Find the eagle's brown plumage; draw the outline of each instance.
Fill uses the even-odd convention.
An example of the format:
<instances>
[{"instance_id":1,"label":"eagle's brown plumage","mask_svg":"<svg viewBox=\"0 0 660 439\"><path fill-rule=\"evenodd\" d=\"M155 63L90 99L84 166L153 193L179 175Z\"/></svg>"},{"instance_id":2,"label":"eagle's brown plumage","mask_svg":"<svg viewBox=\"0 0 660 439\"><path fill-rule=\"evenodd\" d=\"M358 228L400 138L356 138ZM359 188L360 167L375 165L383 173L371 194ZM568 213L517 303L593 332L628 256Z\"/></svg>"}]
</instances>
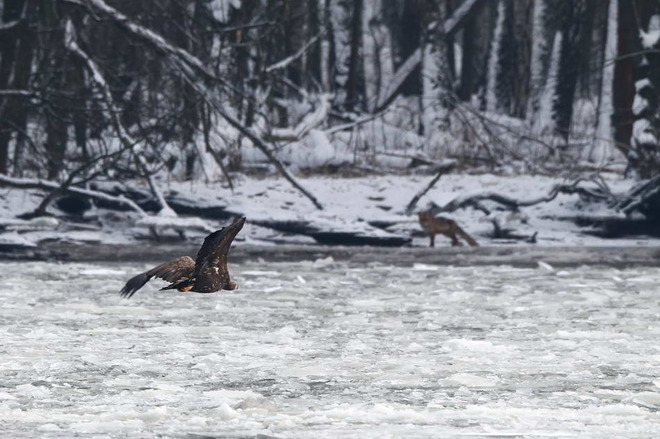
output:
<instances>
[{"instance_id":1,"label":"eagle's brown plumage","mask_svg":"<svg viewBox=\"0 0 660 439\"><path fill-rule=\"evenodd\" d=\"M231 281L227 266L227 259L230 247L234 239L245 223L245 216L235 221L230 225L214 232L206 237L198 253L195 261L187 256L182 256L159 265L130 279L120 291L121 296L129 298L153 277L157 277L167 281L172 284L160 290L175 289L182 291L189 291L201 293L211 293L222 289L231 290L235 289L239 286L235 282Z\"/></svg>"}]
</instances>

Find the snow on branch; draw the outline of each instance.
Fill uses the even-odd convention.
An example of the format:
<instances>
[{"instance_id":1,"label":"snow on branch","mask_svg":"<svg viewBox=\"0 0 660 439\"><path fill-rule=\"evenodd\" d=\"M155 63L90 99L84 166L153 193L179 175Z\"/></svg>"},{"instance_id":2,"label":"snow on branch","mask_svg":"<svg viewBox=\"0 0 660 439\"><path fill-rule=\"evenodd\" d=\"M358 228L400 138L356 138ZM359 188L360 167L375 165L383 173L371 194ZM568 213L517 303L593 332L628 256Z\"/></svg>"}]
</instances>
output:
<instances>
[{"instance_id":1,"label":"snow on branch","mask_svg":"<svg viewBox=\"0 0 660 439\"><path fill-rule=\"evenodd\" d=\"M439 181L442 175L448 172L452 169L456 167L457 163L454 159L443 164L438 170L437 174L428 184L413 197L406 207L405 212L408 215L410 215L420 199Z\"/></svg>"},{"instance_id":2,"label":"snow on branch","mask_svg":"<svg viewBox=\"0 0 660 439\"><path fill-rule=\"evenodd\" d=\"M60 0L85 5L88 9L100 12L112 19L131 34L143 40L156 50L166 55L175 67L179 68L188 84L198 93L199 97L208 103L214 110L218 114L254 144L275 166L282 175L295 187L303 193L319 209L323 209L322 204L307 190L300 184L286 168L284 164L277 158L262 139L224 110L224 104L218 101L217 94L212 92L200 79L200 75L205 79L210 78L220 82L220 79L211 74L206 68L200 59L183 49L175 47L168 43L161 36L146 28L132 22L123 14L111 7L101 0Z\"/></svg>"},{"instance_id":3,"label":"snow on branch","mask_svg":"<svg viewBox=\"0 0 660 439\"><path fill-rule=\"evenodd\" d=\"M648 27L648 31L644 31L643 29L640 29L640 38L642 43L642 47L647 50L655 49L653 48L660 43L660 15L655 15L651 17Z\"/></svg>"},{"instance_id":4,"label":"snow on branch","mask_svg":"<svg viewBox=\"0 0 660 439\"><path fill-rule=\"evenodd\" d=\"M182 69L183 76L187 83L198 93L199 97L203 100L219 115L230 125L251 141L256 148L259 149L276 168L284 178L288 181L315 205L319 210L323 210L323 206L315 196L308 190L300 184L287 168L282 161L278 159L265 142L249 128L244 125L226 111L223 106L218 100L216 94L211 92L206 85L198 81L194 73L184 69Z\"/></svg>"},{"instance_id":5,"label":"snow on branch","mask_svg":"<svg viewBox=\"0 0 660 439\"><path fill-rule=\"evenodd\" d=\"M22 20L13 20L13 21L2 23L0 23L0 35L4 33L6 33L10 32L14 30L21 24Z\"/></svg>"},{"instance_id":6,"label":"snow on branch","mask_svg":"<svg viewBox=\"0 0 660 439\"><path fill-rule=\"evenodd\" d=\"M209 79L219 79L205 67L202 61L185 50L177 47L169 43L161 36L147 28L133 22L125 15L107 4L102 0L63 0L86 6L89 9L100 13L110 18L120 26L127 30L132 34L150 43L156 50L167 55L175 55L178 60L184 61L187 66Z\"/></svg>"},{"instance_id":7,"label":"snow on branch","mask_svg":"<svg viewBox=\"0 0 660 439\"><path fill-rule=\"evenodd\" d=\"M380 112L390 104L397 95L400 88L406 79L415 69L420 63L422 59L422 52L418 47L396 71L386 86L385 90L378 100L372 112L376 113Z\"/></svg>"},{"instance_id":8,"label":"snow on branch","mask_svg":"<svg viewBox=\"0 0 660 439\"><path fill-rule=\"evenodd\" d=\"M12 178L0 173L0 186L12 187L24 189L39 189L51 191L62 191L73 194L85 196L91 198L117 203L124 205L137 212L143 216L147 216L146 212L142 209L134 202L122 196L113 196L106 193L93 190L85 189L73 186L63 187L60 183L42 179Z\"/></svg>"},{"instance_id":9,"label":"snow on branch","mask_svg":"<svg viewBox=\"0 0 660 439\"><path fill-rule=\"evenodd\" d=\"M255 147L259 149L278 170L282 175L286 179L315 205L319 210L323 210L323 206L313 194L301 185L286 167L282 161L278 159L265 142L250 129L244 125L224 110L222 106L215 100L205 87L193 78L189 78L188 82L209 105L234 128L251 141Z\"/></svg>"},{"instance_id":10,"label":"snow on branch","mask_svg":"<svg viewBox=\"0 0 660 439\"><path fill-rule=\"evenodd\" d=\"M279 61L265 68L265 73L270 73L276 70L279 70L287 67L297 59L301 57L307 50L310 47L321 37L323 33L321 32L309 40L299 51L294 54Z\"/></svg>"},{"instance_id":11,"label":"snow on branch","mask_svg":"<svg viewBox=\"0 0 660 439\"><path fill-rule=\"evenodd\" d=\"M34 93L27 90L9 89L3 89L5 90L0 90L0 96L19 96L30 97L34 96Z\"/></svg>"},{"instance_id":12,"label":"snow on branch","mask_svg":"<svg viewBox=\"0 0 660 439\"><path fill-rule=\"evenodd\" d=\"M65 27L65 47L84 62L89 71L91 72L93 80L100 89L109 111L114 126L119 136L120 140L124 146L131 149L135 153L136 161L147 179L150 187L161 207L158 215L174 217L177 215L168 205L147 169L146 163L142 153L142 149L138 142L133 139L124 127L120 119L120 113L115 104L108 84L96 63L81 49L77 42L74 26L71 20L67 20Z\"/></svg>"},{"instance_id":13,"label":"snow on branch","mask_svg":"<svg viewBox=\"0 0 660 439\"><path fill-rule=\"evenodd\" d=\"M319 103L313 112L307 113L297 126L284 128L275 128L265 135L265 140L272 141L299 141L311 130L322 124L327 118L331 106L330 102L331 94L321 94L319 97Z\"/></svg>"}]
</instances>

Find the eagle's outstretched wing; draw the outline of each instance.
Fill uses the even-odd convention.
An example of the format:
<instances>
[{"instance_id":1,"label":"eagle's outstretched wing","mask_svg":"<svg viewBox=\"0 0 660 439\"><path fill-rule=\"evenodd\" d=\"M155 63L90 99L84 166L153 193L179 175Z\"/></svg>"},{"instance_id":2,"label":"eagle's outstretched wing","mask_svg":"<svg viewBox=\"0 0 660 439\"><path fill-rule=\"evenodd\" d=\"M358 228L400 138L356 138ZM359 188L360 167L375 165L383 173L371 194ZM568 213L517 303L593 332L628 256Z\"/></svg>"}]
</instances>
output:
<instances>
[{"instance_id":1,"label":"eagle's outstretched wing","mask_svg":"<svg viewBox=\"0 0 660 439\"><path fill-rule=\"evenodd\" d=\"M175 283L191 277L195 269L195 261L188 256L182 256L159 265L130 279L125 285L120 292L121 296L129 298L138 290L144 286L152 277L157 277L162 279L171 283Z\"/></svg>"},{"instance_id":2,"label":"eagle's outstretched wing","mask_svg":"<svg viewBox=\"0 0 660 439\"><path fill-rule=\"evenodd\" d=\"M196 257L194 272L194 277L199 279L202 276L222 277L229 281L229 275L227 265L227 259L230 247L234 239L245 223L246 218L242 217L233 222L232 224L212 233L206 237Z\"/></svg>"}]
</instances>

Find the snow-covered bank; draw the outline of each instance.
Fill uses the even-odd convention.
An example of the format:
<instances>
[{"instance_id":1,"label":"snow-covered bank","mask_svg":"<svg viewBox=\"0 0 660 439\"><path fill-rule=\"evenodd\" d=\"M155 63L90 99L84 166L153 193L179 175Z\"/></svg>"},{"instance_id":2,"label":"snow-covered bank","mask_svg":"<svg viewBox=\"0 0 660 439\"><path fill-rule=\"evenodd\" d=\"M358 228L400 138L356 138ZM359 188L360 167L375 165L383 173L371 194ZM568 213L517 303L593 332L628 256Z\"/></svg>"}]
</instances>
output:
<instances>
[{"instance_id":1,"label":"snow-covered bank","mask_svg":"<svg viewBox=\"0 0 660 439\"><path fill-rule=\"evenodd\" d=\"M0 430L10 438L184 438L217 437L340 438L536 437L643 438L660 436L660 395L658 375L657 287L660 277L658 268L605 269L590 267L557 270L502 267L441 267L425 263L406 268L377 264L359 266L319 259L295 263L235 263L233 271L242 288L235 293L205 295L155 291L161 285L154 282L129 301L120 299L117 292L125 280L148 264L111 264L0 263L0 335L3 339L0 360Z\"/></svg>"},{"instance_id":2,"label":"snow-covered bank","mask_svg":"<svg viewBox=\"0 0 660 439\"><path fill-rule=\"evenodd\" d=\"M239 239L254 245L314 244L310 237L279 232L254 225L261 221L311 221L315 225L329 230L357 232L364 230L374 233L376 223L389 225L389 230L398 236L413 237L412 246L428 246L428 239L423 236L415 215L404 215L405 206L427 184L431 176L376 176L353 178L310 177L299 179L326 207L319 211L287 182L279 178L240 177L233 192L221 184L185 183L173 182L163 186L163 190L176 191L180 196L206 204L215 203L226 207L227 211L247 216L248 222ZM537 246L658 246L660 240L639 235L621 239L603 239L588 233L592 229L580 227L573 221L559 219L583 216L617 216L616 212L602 205L585 203L576 195L560 195L552 201L521 209L521 215L493 214L487 218L482 212L469 208L446 214L455 220L484 246L512 245L525 246L525 241L491 240L493 230L492 217L497 215L500 225L514 229L521 236L530 236L536 233ZM6 229L20 228L22 237L34 243L46 241L131 244L150 237L149 228L133 214L122 214L94 208L85 214L91 222L83 225L64 219L50 228L10 225ZM537 176L510 176L450 174L442 177L435 187L419 200L418 209L423 209L432 201L442 206L457 197L492 191L521 201L545 196L555 184L562 183L562 179ZM11 223L15 215L33 209L42 197L37 191L5 189L0 199L0 217ZM614 192L625 192L633 185L634 181L612 176L606 182ZM165 238L178 236L175 229L181 226L181 218L168 228L166 218L158 223L160 232ZM196 246L205 233L203 227L191 227L186 234ZM208 221L209 227L219 227L227 222L226 217ZM449 241L439 237L438 246L449 245Z\"/></svg>"}]
</instances>

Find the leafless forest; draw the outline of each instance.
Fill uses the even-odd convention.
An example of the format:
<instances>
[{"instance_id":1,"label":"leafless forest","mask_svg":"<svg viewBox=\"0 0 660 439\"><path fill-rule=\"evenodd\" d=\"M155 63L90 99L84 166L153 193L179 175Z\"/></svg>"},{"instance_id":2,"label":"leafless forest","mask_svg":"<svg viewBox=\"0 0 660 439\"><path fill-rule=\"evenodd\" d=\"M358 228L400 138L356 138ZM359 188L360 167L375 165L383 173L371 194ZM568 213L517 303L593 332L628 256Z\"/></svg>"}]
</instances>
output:
<instances>
[{"instance_id":1,"label":"leafless forest","mask_svg":"<svg viewBox=\"0 0 660 439\"><path fill-rule=\"evenodd\" d=\"M640 178L654 177L659 171L660 3L656 0L48 0L5 0L0 7L0 174L5 184L24 184L81 187L91 180L145 178L155 175L178 179L231 180L231 174L265 167L295 181L291 167L335 172L404 169L451 159L463 167L554 174L577 168L610 169ZM311 156L324 159L299 162L306 149Z\"/></svg>"}]
</instances>

